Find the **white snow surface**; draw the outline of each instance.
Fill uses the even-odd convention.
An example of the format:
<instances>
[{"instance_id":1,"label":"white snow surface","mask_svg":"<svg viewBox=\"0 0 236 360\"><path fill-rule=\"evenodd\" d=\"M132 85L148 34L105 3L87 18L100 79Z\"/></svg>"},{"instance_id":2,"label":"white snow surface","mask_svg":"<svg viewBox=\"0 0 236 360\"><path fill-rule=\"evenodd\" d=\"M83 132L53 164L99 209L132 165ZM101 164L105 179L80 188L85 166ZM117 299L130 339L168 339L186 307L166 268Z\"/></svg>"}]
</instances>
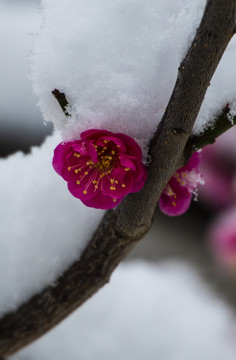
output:
<instances>
[{"instance_id":1,"label":"white snow surface","mask_svg":"<svg viewBox=\"0 0 236 360\"><path fill-rule=\"evenodd\" d=\"M55 329L35 343L12 357L11 360L49 360L53 359L62 360L122 360L157 360L235 360L236 354L236 332L235 321L230 310L224 305L207 289L190 267L178 262L171 262L156 266L141 261L120 266L113 275L110 283L71 316Z\"/></svg>"},{"instance_id":2,"label":"white snow surface","mask_svg":"<svg viewBox=\"0 0 236 360\"><path fill-rule=\"evenodd\" d=\"M54 149L60 140L60 136L56 134L48 138L41 148L34 148L29 156L19 152L7 159L0 159L0 204L0 217L1 221L0 232L0 282L1 286L0 307L0 314L14 309L20 304L49 284L54 282L63 271L77 258L84 248L102 217L103 211L93 209L85 206L77 199L72 196L66 188L66 182L56 174L51 164Z\"/></svg>"},{"instance_id":3,"label":"white snow surface","mask_svg":"<svg viewBox=\"0 0 236 360\"><path fill-rule=\"evenodd\" d=\"M102 128L117 132L122 132L135 138L146 152L147 145L162 116L171 94L176 79L178 67L188 48L199 24L205 5L206 0L144 0L42 0L42 9L43 19L41 29L36 39L32 61L32 77L34 90L39 97L39 103L45 119L54 122L56 128L61 130L63 139L66 140L79 138L80 132L92 128ZM234 104L236 97L235 85L236 81L236 37L231 42L213 78L194 128L194 133L199 133L212 122L215 115L228 103ZM50 91L56 88L65 93L71 107L72 117L67 120Z\"/></svg>"}]
</instances>

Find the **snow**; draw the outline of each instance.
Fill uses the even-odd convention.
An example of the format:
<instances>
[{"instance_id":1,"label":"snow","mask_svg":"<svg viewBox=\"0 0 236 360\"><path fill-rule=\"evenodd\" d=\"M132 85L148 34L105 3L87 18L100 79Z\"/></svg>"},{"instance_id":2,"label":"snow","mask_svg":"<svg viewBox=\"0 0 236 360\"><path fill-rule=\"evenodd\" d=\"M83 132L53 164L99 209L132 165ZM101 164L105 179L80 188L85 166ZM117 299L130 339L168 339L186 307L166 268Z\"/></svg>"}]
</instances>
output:
<instances>
[{"instance_id":1,"label":"snow","mask_svg":"<svg viewBox=\"0 0 236 360\"><path fill-rule=\"evenodd\" d=\"M142 262L136 262L121 265L113 275L110 283L71 316L55 329L32 345L12 357L11 360L48 360L55 359L62 360L66 359L75 360L128 360L132 359L139 360L147 359L152 360L160 359L165 360L234 360L236 355L235 339L236 335L235 323L231 311L218 300L205 287L192 269L188 266L178 262L171 262L157 266Z\"/></svg>"},{"instance_id":2,"label":"snow","mask_svg":"<svg viewBox=\"0 0 236 360\"><path fill-rule=\"evenodd\" d=\"M49 137L41 148L33 148L32 154L26 156L19 152L5 160L0 159L0 201L1 205L0 210L1 225L0 230L0 282L1 286L0 307L0 314L14 309L20 304L49 284L54 282L58 277L79 255L83 250L97 226L103 215L103 211L88 208L70 194L63 179L56 174L51 165L53 150L59 141L59 137L56 133L53 137Z\"/></svg>"},{"instance_id":3,"label":"snow","mask_svg":"<svg viewBox=\"0 0 236 360\"><path fill-rule=\"evenodd\" d=\"M32 77L34 90L39 97L39 101L45 120L54 122L56 128L60 130L65 140L78 138L81 131L91 128L102 128L117 132L123 132L135 138L146 153L147 145L162 116L171 94L176 79L178 67L191 42L202 15L206 0L179 0L175 1L139 0L73 0L42 0L43 21L40 32L36 40L32 60ZM235 101L236 61L236 39L233 38L212 81L203 106L194 129L195 134L201 132L207 124L211 124L214 117L227 103ZM72 109L72 116L67 120L51 93L55 87L66 94Z\"/></svg>"}]
</instances>

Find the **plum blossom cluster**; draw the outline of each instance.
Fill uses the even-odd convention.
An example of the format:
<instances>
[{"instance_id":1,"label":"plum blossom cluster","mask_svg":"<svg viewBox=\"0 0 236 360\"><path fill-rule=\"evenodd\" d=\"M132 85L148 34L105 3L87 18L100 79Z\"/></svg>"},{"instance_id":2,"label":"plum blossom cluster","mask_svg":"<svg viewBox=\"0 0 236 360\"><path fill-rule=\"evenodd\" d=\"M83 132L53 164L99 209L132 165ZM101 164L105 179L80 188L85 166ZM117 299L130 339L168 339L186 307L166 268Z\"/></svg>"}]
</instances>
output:
<instances>
[{"instance_id":1,"label":"plum blossom cluster","mask_svg":"<svg viewBox=\"0 0 236 360\"><path fill-rule=\"evenodd\" d=\"M166 214L171 216L175 216L180 215L187 211L190 205L191 201L192 193L196 194L196 190L200 184L204 184L203 177L199 171L199 167L201 160L201 156L200 152L195 152L191 157L188 163L184 166L176 171L176 173L172 176L161 195L159 202L159 206L162 212Z\"/></svg>"},{"instance_id":2,"label":"plum blossom cluster","mask_svg":"<svg viewBox=\"0 0 236 360\"><path fill-rule=\"evenodd\" d=\"M113 133L107 130L92 129L81 133L81 138L74 141L62 142L54 149L53 166L55 170L68 184L68 188L72 195L79 199L87 206L102 209L108 209L116 207L123 199L127 194L140 191L143 186L147 178L147 172L142 160L142 153L141 149L134 139L122 133Z\"/></svg>"}]
</instances>

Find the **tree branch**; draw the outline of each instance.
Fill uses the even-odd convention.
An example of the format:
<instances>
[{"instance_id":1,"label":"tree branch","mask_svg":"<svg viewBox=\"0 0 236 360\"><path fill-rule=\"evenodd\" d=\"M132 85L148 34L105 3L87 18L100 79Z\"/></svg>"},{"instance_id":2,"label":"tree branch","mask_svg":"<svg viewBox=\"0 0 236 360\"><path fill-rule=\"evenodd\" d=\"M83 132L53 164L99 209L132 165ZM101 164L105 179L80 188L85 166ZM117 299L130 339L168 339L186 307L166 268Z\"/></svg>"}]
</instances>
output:
<instances>
[{"instance_id":1,"label":"tree branch","mask_svg":"<svg viewBox=\"0 0 236 360\"><path fill-rule=\"evenodd\" d=\"M81 256L58 280L55 286L49 286L39 294L33 297L15 311L5 315L0 321L0 355L8 356L33 341L56 325L103 286L109 279L112 272L118 264L139 239L147 232L151 225L153 216L159 197L170 177L185 162L185 146L190 134L212 76L229 41L235 29L236 5L236 0L208 0L201 23L191 46L185 58L180 65L176 83L164 116L150 144L150 154L153 160L148 170L148 179L143 189L138 193L129 195L117 209L108 211L94 235Z\"/></svg>"},{"instance_id":2,"label":"tree branch","mask_svg":"<svg viewBox=\"0 0 236 360\"><path fill-rule=\"evenodd\" d=\"M207 145L212 144L214 143L217 137L218 137L235 125L236 125L236 116L232 117L230 115L230 109L228 105L222 110L222 112L217 118L213 126L206 129L203 133L199 135L191 136L187 144L192 153L201 148Z\"/></svg>"}]
</instances>

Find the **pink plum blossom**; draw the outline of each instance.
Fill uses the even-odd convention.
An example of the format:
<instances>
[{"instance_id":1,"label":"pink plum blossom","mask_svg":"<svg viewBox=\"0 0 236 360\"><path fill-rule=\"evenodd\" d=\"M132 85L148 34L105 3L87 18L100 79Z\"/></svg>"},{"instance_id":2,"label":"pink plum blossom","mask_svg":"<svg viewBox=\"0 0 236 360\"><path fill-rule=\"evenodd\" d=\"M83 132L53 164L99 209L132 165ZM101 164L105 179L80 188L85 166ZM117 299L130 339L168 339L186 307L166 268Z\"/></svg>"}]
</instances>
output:
<instances>
[{"instance_id":1,"label":"pink plum blossom","mask_svg":"<svg viewBox=\"0 0 236 360\"><path fill-rule=\"evenodd\" d=\"M141 149L134 139L122 133L113 133L107 130L102 130L92 129L81 133L81 139L68 142L61 142L54 150L53 166L55 170L68 184L68 188L72 195L79 199L87 206L96 208L105 209L113 208L119 204L127 194L140 191L144 184L147 178L147 172L142 160L142 153Z\"/></svg>"},{"instance_id":2,"label":"pink plum blossom","mask_svg":"<svg viewBox=\"0 0 236 360\"><path fill-rule=\"evenodd\" d=\"M217 218L211 226L208 232L208 236L207 236L216 259L225 269L230 270L235 272L236 268L236 208L232 208Z\"/></svg>"},{"instance_id":3,"label":"pink plum blossom","mask_svg":"<svg viewBox=\"0 0 236 360\"><path fill-rule=\"evenodd\" d=\"M162 212L166 214L171 216L175 216L180 215L187 211L190 205L192 193L195 193L198 186L204 183L202 176L198 169L200 164L201 158L200 152L195 152L191 157L188 163L184 166L176 171L176 173L172 176L161 195L159 202L159 206Z\"/></svg>"},{"instance_id":4,"label":"pink plum blossom","mask_svg":"<svg viewBox=\"0 0 236 360\"><path fill-rule=\"evenodd\" d=\"M205 186L200 189L198 198L211 207L217 209L226 208L233 205L235 201L235 195L234 182L236 171L236 143L235 139L236 133L236 128L234 127L217 138L213 145L209 145L203 148L202 153L202 162L200 167L201 171L204 175L205 182L206 182Z\"/></svg>"}]
</instances>

